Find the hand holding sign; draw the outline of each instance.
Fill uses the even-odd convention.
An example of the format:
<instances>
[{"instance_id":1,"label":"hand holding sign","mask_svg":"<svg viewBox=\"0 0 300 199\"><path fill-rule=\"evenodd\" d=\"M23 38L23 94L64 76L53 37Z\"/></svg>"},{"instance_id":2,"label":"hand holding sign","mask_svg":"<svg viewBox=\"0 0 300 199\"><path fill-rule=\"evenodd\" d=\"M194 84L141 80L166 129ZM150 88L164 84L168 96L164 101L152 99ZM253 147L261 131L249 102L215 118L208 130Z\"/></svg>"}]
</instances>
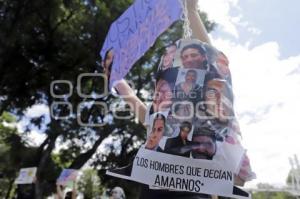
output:
<instances>
[{"instance_id":1,"label":"hand holding sign","mask_svg":"<svg viewBox=\"0 0 300 199\"><path fill-rule=\"evenodd\" d=\"M60 185L65 186L71 184L72 184L72 182L76 181L77 176L78 172L78 170L70 169L64 169L61 173L58 179L57 180L57 185Z\"/></svg>"},{"instance_id":2,"label":"hand holding sign","mask_svg":"<svg viewBox=\"0 0 300 199\"><path fill-rule=\"evenodd\" d=\"M231 197L235 193L233 176L238 174L241 158L245 151L239 142L233 142L232 138L238 137L238 132L232 130L229 138L228 132L222 129L229 129L232 125L234 118L232 107L231 86L230 76L221 74L217 60L220 51L207 44L209 40L202 22L194 23L200 18L196 8L197 0L187 0L188 17L191 21L191 26L194 36L198 37L201 41L193 39L181 39L166 48L159 65L157 72L152 105L146 110L145 106L138 98L133 90L122 81L118 81L126 75L132 66L149 48L162 31L178 18L182 11L180 1L170 0L136 0L134 4L111 26L101 52L105 74L109 77L110 87L116 87L120 95L124 97L140 120L147 128L147 139L144 148L140 148L128 175L124 175L123 168L107 174L132 180L145 184L162 188L167 190L172 189L178 193L186 195L186 191L195 192L195 196L199 193L223 195ZM188 130L181 129L181 124L187 122L191 124ZM161 113L164 117L156 118ZM149 196L147 193L141 196ZM247 172L251 169L247 167Z\"/></svg>"},{"instance_id":3,"label":"hand holding sign","mask_svg":"<svg viewBox=\"0 0 300 199\"><path fill-rule=\"evenodd\" d=\"M19 175L15 181L15 184L29 184L34 183L34 182L36 178L36 176L35 178L37 168L36 167L33 167L29 168L22 168L20 171Z\"/></svg>"},{"instance_id":4,"label":"hand holding sign","mask_svg":"<svg viewBox=\"0 0 300 199\"><path fill-rule=\"evenodd\" d=\"M112 65L109 87L112 87L114 82L122 79L128 72L132 66L154 43L157 37L171 25L175 21L179 19L182 13L181 4L179 0L153 0L149 1L141 0L136 0L133 5L128 8L111 26L102 48L101 51L101 56L104 61L102 64L106 65L105 67ZM114 50L113 63L111 59L105 59L110 56L107 56L112 49Z\"/></svg>"}]
</instances>

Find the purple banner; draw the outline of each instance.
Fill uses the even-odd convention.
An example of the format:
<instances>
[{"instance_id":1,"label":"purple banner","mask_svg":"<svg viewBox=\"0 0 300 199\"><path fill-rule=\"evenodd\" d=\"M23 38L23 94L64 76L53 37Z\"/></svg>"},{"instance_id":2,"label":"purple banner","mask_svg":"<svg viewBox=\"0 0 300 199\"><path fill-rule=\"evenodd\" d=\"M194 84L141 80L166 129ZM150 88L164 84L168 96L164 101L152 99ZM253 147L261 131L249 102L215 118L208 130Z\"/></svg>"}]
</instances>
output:
<instances>
[{"instance_id":1,"label":"purple banner","mask_svg":"<svg viewBox=\"0 0 300 199\"><path fill-rule=\"evenodd\" d=\"M100 53L103 61L106 57L105 54L110 51L113 53L113 61L110 78L110 88L114 82L121 79L126 75L133 65L154 43L157 37L169 27L172 23L180 18L182 14L182 7L179 0L136 0L134 4L129 7L111 26L103 46Z\"/></svg>"}]
</instances>

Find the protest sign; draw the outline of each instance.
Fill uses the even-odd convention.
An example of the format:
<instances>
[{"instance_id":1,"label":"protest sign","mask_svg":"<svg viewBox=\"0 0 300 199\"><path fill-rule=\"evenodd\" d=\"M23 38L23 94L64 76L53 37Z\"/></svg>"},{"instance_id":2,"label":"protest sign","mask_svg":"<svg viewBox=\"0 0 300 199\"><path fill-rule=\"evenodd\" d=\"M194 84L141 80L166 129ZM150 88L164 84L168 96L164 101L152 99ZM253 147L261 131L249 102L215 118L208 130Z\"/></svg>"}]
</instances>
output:
<instances>
[{"instance_id":1,"label":"protest sign","mask_svg":"<svg viewBox=\"0 0 300 199\"><path fill-rule=\"evenodd\" d=\"M61 173L58 179L57 180L57 184L62 185L64 186L69 185L73 182L76 181L77 176L78 172L78 170L70 169L64 169Z\"/></svg>"},{"instance_id":2,"label":"protest sign","mask_svg":"<svg viewBox=\"0 0 300 199\"><path fill-rule=\"evenodd\" d=\"M242 168L247 180L255 177L249 167L242 167L242 163L247 157L240 141L241 137L237 121L233 109L233 95L231 85L231 77L227 66L218 62L221 56L226 58L224 54L211 46L195 39L182 39L166 48L157 70L152 104L147 110L145 121L147 128L147 139L145 143L139 150L132 165L128 167L113 170L108 172L109 175L136 181L157 188L176 191L184 191L217 195L238 198L249 198L250 195L234 186L234 176L244 177L239 175Z\"/></svg>"},{"instance_id":3,"label":"protest sign","mask_svg":"<svg viewBox=\"0 0 300 199\"><path fill-rule=\"evenodd\" d=\"M20 169L19 175L18 176L15 181L15 184L29 184L34 183L37 168L36 167L32 167L30 168L24 168Z\"/></svg>"},{"instance_id":4,"label":"protest sign","mask_svg":"<svg viewBox=\"0 0 300 199\"><path fill-rule=\"evenodd\" d=\"M160 153L154 151L141 148L135 158L131 175L132 179L142 183L167 189L201 193L225 195L231 194L233 190L233 172L222 166L206 160L199 160L166 154ZM147 175L143 174L147 173Z\"/></svg>"},{"instance_id":5,"label":"protest sign","mask_svg":"<svg viewBox=\"0 0 300 199\"><path fill-rule=\"evenodd\" d=\"M149 1L145 0L136 0L133 5L128 8L110 27L109 31L106 38L100 53L103 61L106 57L105 55L110 51L113 55L113 61L110 78L110 88L114 83L114 82L123 78L128 72L132 66L154 43L157 37L171 25L172 23L180 18L182 14L182 8L180 0L153 0Z\"/></svg>"}]
</instances>

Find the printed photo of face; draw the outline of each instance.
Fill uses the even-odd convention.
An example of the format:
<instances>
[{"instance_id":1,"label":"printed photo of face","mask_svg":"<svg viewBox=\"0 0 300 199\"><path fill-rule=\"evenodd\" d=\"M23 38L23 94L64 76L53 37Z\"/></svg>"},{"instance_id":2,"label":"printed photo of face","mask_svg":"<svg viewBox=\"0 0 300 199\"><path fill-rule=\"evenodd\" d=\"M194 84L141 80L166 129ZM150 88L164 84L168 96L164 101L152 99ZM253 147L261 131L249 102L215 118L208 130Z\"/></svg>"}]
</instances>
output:
<instances>
[{"instance_id":1,"label":"printed photo of face","mask_svg":"<svg viewBox=\"0 0 300 199\"><path fill-rule=\"evenodd\" d=\"M187 101L183 102L185 103L176 103L174 106L174 110L172 110L175 114L173 116L178 122L187 121L191 122L193 118L194 114L194 108L192 103Z\"/></svg>"},{"instance_id":2,"label":"printed photo of face","mask_svg":"<svg viewBox=\"0 0 300 199\"><path fill-rule=\"evenodd\" d=\"M170 85L166 80L161 79L157 82L154 94L153 105L154 110L155 112L164 110L170 107L172 103L172 95L173 97L172 89Z\"/></svg>"},{"instance_id":3,"label":"printed photo of face","mask_svg":"<svg viewBox=\"0 0 300 199\"><path fill-rule=\"evenodd\" d=\"M166 70L168 68L172 67L173 62L177 48L175 44L173 44L167 47L162 59L162 64L161 68L162 70Z\"/></svg>"},{"instance_id":4,"label":"printed photo of face","mask_svg":"<svg viewBox=\"0 0 300 199\"><path fill-rule=\"evenodd\" d=\"M189 144L190 146L191 142L188 138L189 133L190 133L192 128L192 124L190 122L186 121L180 123L180 131L178 135L174 137L168 138L166 141L164 149L164 152L170 154L177 155L185 157L190 157L190 149Z\"/></svg>"},{"instance_id":5,"label":"printed photo of face","mask_svg":"<svg viewBox=\"0 0 300 199\"><path fill-rule=\"evenodd\" d=\"M194 144L191 153L192 157L196 159L203 159L212 160L216 152L216 139L211 136L207 135L195 134L197 135L193 135L192 141Z\"/></svg>"},{"instance_id":6,"label":"printed photo of face","mask_svg":"<svg viewBox=\"0 0 300 199\"><path fill-rule=\"evenodd\" d=\"M197 72L194 70L188 70L185 77L185 82L191 84L195 84L197 80Z\"/></svg>"},{"instance_id":7,"label":"printed photo of face","mask_svg":"<svg viewBox=\"0 0 300 199\"><path fill-rule=\"evenodd\" d=\"M219 70L223 78L225 78L229 76L230 76L229 63L229 62L226 56L221 52L220 52L217 57L217 58L216 62Z\"/></svg>"},{"instance_id":8,"label":"printed photo of face","mask_svg":"<svg viewBox=\"0 0 300 199\"><path fill-rule=\"evenodd\" d=\"M180 132L179 134L182 140L186 142L188 140L188 136L191 130L191 123L187 122L184 123L189 124L189 126L184 126L180 128Z\"/></svg>"},{"instance_id":9,"label":"printed photo of face","mask_svg":"<svg viewBox=\"0 0 300 199\"><path fill-rule=\"evenodd\" d=\"M205 97L206 111L211 115L215 117L221 121L226 122L228 119L229 114L230 114L228 106L226 106L225 99L225 95L224 97L222 93L225 85L225 81L221 79L212 79L207 82L207 88L205 92Z\"/></svg>"},{"instance_id":10,"label":"printed photo of face","mask_svg":"<svg viewBox=\"0 0 300 199\"><path fill-rule=\"evenodd\" d=\"M205 71L202 73L200 73L204 71L193 69L179 69L179 74L177 78L175 87L174 88L173 101L189 101L194 103L195 104L199 101L201 100L202 94L203 93L202 88L198 82L202 83L203 86Z\"/></svg>"},{"instance_id":11,"label":"printed photo of face","mask_svg":"<svg viewBox=\"0 0 300 199\"><path fill-rule=\"evenodd\" d=\"M197 78L197 72L194 70L188 70L185 75L184 80L184 81L176 85L175 89L176 93L182 94L184 95L188 95L192 89L199 88L199 85L196 84ZM178 97L177 95L176 97Z\"/></svg>"},{"instance_id":12,"label":"printed photo of face","mask_svg":"<svg viewBox=\"0 0 300 199\"><path fill-rule=\"evenodd\" d=\"M206 53L203 47L199 44L191 44L184 46L182 50L181 51L181 56L180 54L182 65L183 63L183 67L189 69L201 69L205 70L206 68L206 61L207 63Z\"/></svg>"},{"instance_id":13,"label":"printed photo of face","mask_svg":"<svg viewBox=\"0 0 300 199\"><path fill-rule=\"evenodd\" d=\"M159 143L161 139L164 134L165 130L165 117L161 114L157 114L154 119L153 122L152 129L147 139L145 147L146 149L155 150L161 150L159 146Z\"/></svg>"}]
</instances>

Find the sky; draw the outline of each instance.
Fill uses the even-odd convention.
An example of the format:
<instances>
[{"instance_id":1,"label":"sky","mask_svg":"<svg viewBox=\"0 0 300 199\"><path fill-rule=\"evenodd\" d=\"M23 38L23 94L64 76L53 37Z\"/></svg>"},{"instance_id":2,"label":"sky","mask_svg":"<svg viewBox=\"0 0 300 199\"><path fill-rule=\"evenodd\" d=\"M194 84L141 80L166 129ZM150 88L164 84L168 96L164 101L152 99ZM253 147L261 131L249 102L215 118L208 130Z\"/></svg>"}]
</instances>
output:
<instances>
[{"instance_id":1,"label":"sky","mask_svg":"<svg viewBox=\"0 0 300 199\"><path fill-rule=\"evenodd\" d=\"M216 29L210 33L212 44L225 53L229 57L233 81L233 88L235 96L235 108L240 124L243 136L243 143L251 160L252 167L258 178L245 185L251 187L258 183L267 183L279 186L284 186L290 168L289 157L296 155L300 158L300 128L299 124L300 112L300 44L300 30L297 26L300 18L297 12L300 5L300 1L294 0L281 1L277 0L199 0L199 8L208 14L209 19L214 21L218 24Z\"/></svg>"},{"instance_id":2,"label":"sky","mask_svg":"<svg viewBox=\"0 0 300 199\"><path fill-rule=\"evenodd\" d=\"M213 45L224 52L229 57L235 96L235 110L240 123L243 136L243 143L251 160L252 167L258 178L245 185L251 187L258 183L268 183L273 185L284 186L288 173L291 168L288 158L297 155L300 159L300 125L298 125L300 113L300 69L300 29L297 27L300 17L297 13L300 4L299 0L289 0L283 1L275 0L199 0L199 8L208 14L209 19L214 21L218 24L216 28L210 35ZM46 121L50 120L48 107L44 105L38 105L27 111L26 116L31 117L46 115ZM30 136L32 143L37 145L44 140L45 136L36 129L32 129ZM29 124L29 120L23 120L18 125L20 131L24 125Z\"/></svg>"}]
</instances>

